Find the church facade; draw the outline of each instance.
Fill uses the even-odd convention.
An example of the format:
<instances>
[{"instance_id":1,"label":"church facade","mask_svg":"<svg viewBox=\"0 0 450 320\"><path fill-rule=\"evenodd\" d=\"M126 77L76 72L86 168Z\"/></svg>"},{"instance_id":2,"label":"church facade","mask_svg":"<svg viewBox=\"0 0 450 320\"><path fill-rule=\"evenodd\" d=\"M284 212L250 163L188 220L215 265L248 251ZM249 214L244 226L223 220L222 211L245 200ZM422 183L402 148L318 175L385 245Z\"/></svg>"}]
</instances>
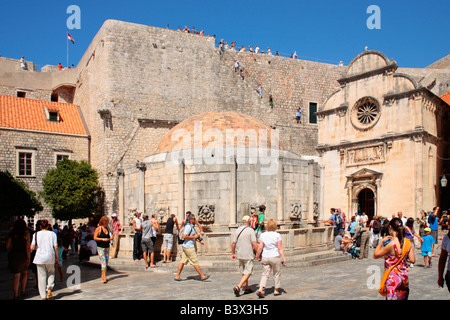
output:
<instances>
[{"instance_id":1,"label":"church facade","mask_svg":"<svg viewBox=\"0 0 450 320\"><path fill-rule=\"evenodd\" d=\"M344 76L338 81L342 87L331 95L318 113L319 123L319 143L317 149L321 155L321 162L325 169L325 208L340 206L348 217L365 212L369 217L378 216L390 217L400 211L407 217L418 217L420 210L430 210L441 203L446 191L440 184L440 180L448 166L444 160L449 157L450 119L449 107L447 103L429 90L421 85L410 75L399 72L396 62L376 51L365 51L351 61Z\"/></svg>"}]
</instances>

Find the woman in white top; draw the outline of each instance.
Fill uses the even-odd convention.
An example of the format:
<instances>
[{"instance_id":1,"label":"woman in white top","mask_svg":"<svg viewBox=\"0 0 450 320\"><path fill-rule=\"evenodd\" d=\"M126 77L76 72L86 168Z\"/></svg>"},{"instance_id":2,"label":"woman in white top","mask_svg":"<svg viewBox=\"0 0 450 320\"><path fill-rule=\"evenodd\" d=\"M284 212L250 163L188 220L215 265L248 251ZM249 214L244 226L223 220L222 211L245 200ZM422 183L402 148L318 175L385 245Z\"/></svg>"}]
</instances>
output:
<instances>
[{"instance_id":1,"label":"woman in white top","mask_svg":"<svg viewBox=\"0 0 450 320\"><path fill-rule=\"evenodd\" d=\"M264 289L272 269L275 280L275 285L274 296L281 295L279 290L281 285L280 279L281 273L281 265L285 266L286 262L282 245L281 236L277 231L277 224L275 220L269 219L266 226L266 232L262 233L260 237L258 250L255 257L260 261L263 266L263 271L258 291L257 292L257 296L264 299Z\"/></svg>"},{"instance_id":2,"label":"woman in white top","mask_svg":"<svg viewBox=\"0 0 450 320\"><path fill-rule=\"evenodd\" d=\"M40 231L37 232L33 238L31 246L31 250L36 250L35 259L34 257L33 263L37 265L38 281L38 287L40 295L43 300L53 299L51 291L54 286L55 265L59 264L57 237L55 233L48 230L49 224L47 220L40 220Z\"/></svg>"}]
</instances>

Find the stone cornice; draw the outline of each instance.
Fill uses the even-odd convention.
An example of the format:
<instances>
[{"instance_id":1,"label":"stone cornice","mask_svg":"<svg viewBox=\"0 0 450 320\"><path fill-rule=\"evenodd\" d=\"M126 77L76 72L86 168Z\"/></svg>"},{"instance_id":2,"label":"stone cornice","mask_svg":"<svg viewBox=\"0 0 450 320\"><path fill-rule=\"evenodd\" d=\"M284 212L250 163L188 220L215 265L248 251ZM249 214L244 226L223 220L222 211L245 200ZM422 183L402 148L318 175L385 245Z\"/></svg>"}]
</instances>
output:
<instances>
[{"instance_id":1,"label":"stone cornice","mask_svg":"<svg viewBox=\"0 0 450 320\"><path fill-rule=\"evenodd\" d=\"M324 151L338 150L344 148L349 148L362 145L374 144L389 141L408 138L416 140L417 136L418 137L422 138L426 136L438 142L439 141L443 142L445 141L429 133L421 128L416 129L418 130L413 130L403 133L392 134L388 134L375 138L367 140L355 141L343 141L338 144L328 145L319 145L315 148L319 153L326 152Z\"/></svg>"},{"instance_id":2,"label":"stone cornice","mask_svg":"<svg viewBox=\"0 0 450 320\"><path fill-rule=\"evenodd\" d=\"M137 119L140 125L151 124L175 124L175 125L180 123L180 121L171 119L153 119L143 118L139 118Z\"/></svg>"},{"instance_id":3,"label":"stone cornice","mask_svg":"<svg viewBox=\"0 0 450 320\"><path fill-rule=\"evenodd\" d=\"M390 61L387 65L376 69L351 75L342 77L342 78L337 80L340 85L343 86L348 83L354 81L372 76L385 73L388 72L395 72L395 71L398 67L398 66L394 61Z\"/></svg>"},{"instance_id":4,"label":"stone cornice","mask_svg":"<svg viewBox=\"0 0 450 320\"><path fill-rule=\"evenodd\" d=\"M348 109L349 106L347 102L343 102L339 107L332 109L321 111L317 111L315 114L319 117L321 117L336 113L343 114L341 113L345 114Z\"/></svg>"}]
</instances>

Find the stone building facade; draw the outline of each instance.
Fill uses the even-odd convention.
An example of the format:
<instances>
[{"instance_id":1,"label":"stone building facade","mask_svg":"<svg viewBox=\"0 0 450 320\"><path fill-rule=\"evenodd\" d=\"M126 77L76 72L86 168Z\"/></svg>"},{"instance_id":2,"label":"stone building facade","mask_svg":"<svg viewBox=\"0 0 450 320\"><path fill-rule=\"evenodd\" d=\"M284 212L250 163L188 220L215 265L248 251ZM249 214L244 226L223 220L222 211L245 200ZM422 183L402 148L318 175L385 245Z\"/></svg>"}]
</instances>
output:
<instances>
[{"instance_id":1,"label":"stone building facade","mask_svg":"<svg viewBox=\"0 0 450 320\"><path fill-rule=\"evenodd\" d=\"M49 169L54 168L56 163L64 158L75 160L89 160L89 135L80 110L77 105L41 100L29 99L7 96L0 96L0 169L4 171L8 170L12 175L24 181L31 189L37 193L42 190L42 180ZM51 219L51 209L43 201L44 209L35 219L44 218Z\"/></svg>"},{"instance_id":2,"label":"stone building facade","mask_svg":"<svg viewBox=\"0 0 450 320\"><path fill-rule=\"evenodd\" d=\"M115 20L107 20L100 29L75 68L57 71L48 66L42 72L17 70L18 61L0 57L0 94L78 105L89 133L82 135L80 146L87 146L87 150L75 151L75 147L68 147L76 159L88 159L99 172L101 186L105 192L105 215L120 209L119 185L126 169L132 168L149 156L157 154L160 143L174 127L191 117L206 112L237 112L248 116L278 131L284 150L300 157L314 159L323 156L323 165L328 166L325 181L335 181L335 173L340 172L342 155L329 157L328 149L339 144L342 137L346 142L356 141L371 130L350 132L350 119L335 116L335 111L344 111L341 105L336 106L337 92L346 91L345 95L356 97L367 86L377 85L371 74L368 78L351 78L362 72L355 69L360 63L353 62L349 67L246 52L227 51L221 54L216 47L214 38ZM450 81L444 60L426 69L405 69L412 81L427 89L414 94L428 97L438 110L446 109L433 94L446 90ZM321 219L330 203L342 205L342 200L348 193L339 191L339 195L319 203ZM234 69L234 60L239 61L245 75L244 81ZM300 125L294 120L297 107L302 107L303 115ZM378 142L371 144L372 152L377 153ZM395 73L389 77L400 83L400 78ZM257 89L260 84L263 89L261 98L258 94ZM346 191L342 183L332 185ZM13 166L4 162L0 169ZM344 136L338 128L347 127ZM273 99L273 107L269 105L269 97ZM394 95L392 100L404 101ZM375 68L386 68L390 68L378 64ZM408 81L404 80L402 85L407 86ZM412 83L410 90L416 89ZM445 155L440 151L435 155Z\"/></svg>"},{"instance_id":3,"label":"stone building facade","mask_svg":"<svg viewBox=\"0 0 450 320\"><path fill-rule=\"evenodd\" d=\"M449 205L448 201L441 204L441 199L445 199L444 193L448 191L440 186L440 180L444 171L449 169L449 164L444 161L450 154L450 108L447 103L407 74L397 72L398 67L395 61L387 59L382 53L375 51L365 51L353 59L342 78L338 81L342 87L331 95L318 112L319 124L319 143L317 149L321 155L321 163L325 168L325 207L339 207L350 216L359 213L365 212L371 217L378 215L390 217L401 210L406 217L417 217L421 209L430 210L436 205Z\"/></svg>"}]
</instances>

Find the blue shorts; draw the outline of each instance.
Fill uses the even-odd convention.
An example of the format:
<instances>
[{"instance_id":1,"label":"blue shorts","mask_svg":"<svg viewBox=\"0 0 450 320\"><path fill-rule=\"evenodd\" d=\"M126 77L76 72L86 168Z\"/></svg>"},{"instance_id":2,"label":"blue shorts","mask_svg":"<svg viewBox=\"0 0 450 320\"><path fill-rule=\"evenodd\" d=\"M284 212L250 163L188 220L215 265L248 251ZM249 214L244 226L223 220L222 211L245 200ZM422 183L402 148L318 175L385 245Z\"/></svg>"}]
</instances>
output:
<instances>
[{"instance_id":1,"label":"blue shorts","mask_svg":"<svg viewBox=\"0 0 450 320\"><path fill-rule=\"evenodd\" d=\"M422 251L422 256L424 257L429 256L427 257L432 257L432 252L430 251Z\"/></svg>"}]
</instances>

